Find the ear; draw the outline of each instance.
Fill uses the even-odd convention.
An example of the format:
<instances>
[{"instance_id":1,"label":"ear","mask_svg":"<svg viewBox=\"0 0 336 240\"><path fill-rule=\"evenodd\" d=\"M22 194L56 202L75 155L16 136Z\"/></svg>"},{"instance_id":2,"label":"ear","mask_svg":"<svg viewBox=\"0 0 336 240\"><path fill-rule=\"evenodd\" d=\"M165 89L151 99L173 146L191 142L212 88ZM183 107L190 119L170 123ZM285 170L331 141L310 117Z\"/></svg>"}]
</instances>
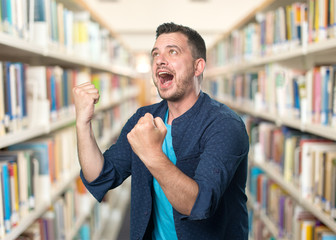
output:
<instances>
[{"instance_id":1,"label":"ear","mask_svg":"<svg viewBox=\"0 0 336 240\"><path fill-rule=\"evenodd\" d=\"M205 67L205 60L202 58L200 58L196 60L195 63L195 75L196 77L200 76L203 72Z\"/></svg>"}]
</instances>

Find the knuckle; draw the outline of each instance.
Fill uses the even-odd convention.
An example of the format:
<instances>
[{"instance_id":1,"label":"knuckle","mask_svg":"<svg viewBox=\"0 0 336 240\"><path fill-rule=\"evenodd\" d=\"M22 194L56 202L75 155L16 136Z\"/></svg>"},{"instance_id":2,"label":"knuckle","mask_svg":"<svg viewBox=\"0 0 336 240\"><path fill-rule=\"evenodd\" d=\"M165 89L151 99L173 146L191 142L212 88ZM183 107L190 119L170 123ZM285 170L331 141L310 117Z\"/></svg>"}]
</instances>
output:
<instances>
[{"instance_id":1,"label":"knuckle","mask_svg":"<svg viewBox=\"0 0 336 240\"><path fill-rule=\"evenodd\" d=\"M78 87L74 87L73 89L73 93L78 94L79 90L79 88Z\"/></svg>"},{"instance_id":2,"label":"knuckle","mask_svg":"<svg viewBox=\"0 0 336 240\"><path fill-rule=\"evenodd\" d=\"M132 135L132 131L127 134L127 139L129 140L130 139Z\"/></svg>"}]
</instances>

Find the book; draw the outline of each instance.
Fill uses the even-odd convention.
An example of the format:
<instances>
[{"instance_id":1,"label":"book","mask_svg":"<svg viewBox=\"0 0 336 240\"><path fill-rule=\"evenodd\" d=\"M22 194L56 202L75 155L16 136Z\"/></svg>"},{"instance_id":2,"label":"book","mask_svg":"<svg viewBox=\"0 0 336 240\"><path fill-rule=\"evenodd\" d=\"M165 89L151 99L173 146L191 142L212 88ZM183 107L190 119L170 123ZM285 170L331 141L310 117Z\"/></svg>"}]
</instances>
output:
<instances>
[{"instance_id":1,"label":"book","mask_svg":"<svg viewBox=\"0 0 336 240\"><path fill-rule=\"evenodd\" d=\"M284 156L284 160L283 173L285 181L292 182L294 182L295 168L295 162L298 160L295 160L295 151L297 144L298 140L298 136L297 136L290 134L290 136L285 136L284 144L285 144Z\"/></svg>"},{"instance_id":2,"label":"book","mask_svg":"<svg viewBox=\"0 0 336 240\"><path fill-rule=\"evenodd\" d=\"M256 201L257 199L257 180L259 175L262 174L263 174L263 172L260 168L256 167L252 167L250 171L249 180L249 190L252 198ZM76 187L79 189L82 189L78 187ZM80 184L77 185L81 186Z\"/></svg>"},{"instance_id":3,"label":"book","mask_svg":"<svg viewBox=\"0 0 336 240\"><path fill-rule=\"evenodd\" d=\"M12 107L11 98L12 100L11 93L10 75L10 71L9 69L10 63L8 62L4 62L3 65L3 72L5 91L5 124L6 132L11 132L12 130L12 116L13 118L12 111Z\"/></svg>"},{"instance_id":4,"label":"book","mask_svg":"<svg viewBox=\"0 0 336 240\"><path fill-rule=\"evenodd\" d=\"M36 185L35 192L35 203L37 206L41 203L45 202L50 203L51 199L51 181L50 172L51 172L49 164L49 153L50 149L48 139L44 140L40 139L41 140L36 140L15 144L10 146L8 150L29 150L33 151L33 158L37 159L38 163L38 167L39 173L36 180L35 187Z\"/></svg>"},{"instance_id":5,"label":"book","mask_svg":"<svg viewBox=\"0 0 336 240\"><path fill-rule=\"evenodd\" d=\"M10 93L9 95L10 97L9 101L10 103L10 122L9 131L12 132L17 131L18 129L18 114L17 91L16 81L15 66L13 63L7 63L8 70L7 77L8 85Z\"/></svg>"},{"instance_id":6,"label":"book","mask_svg":"<svg viewBox=\"0 0 336 240\"><path fill-rule=\"evenodd\" d=\"M49 210L42 216L42 220L43 222L46 239L56 239L55 230L56 232L55 225L55 214L53 210ZM61 238L59 239L63 239L65 238Z\"/></svg>"},{"instance_id":7,"label":"book","mask_svg":"<svg viewBox=\"0 0 336 240\"><path fill-rule=\"evenodd\" d=\"M301 234L302 238L301 239L309 240L313 240L313 230L315 223L315 221L305 220L302 223L302 227Z\"/></svg>"},{"instance_id":8,"label":"book","mask_svg":"<svg viewBox=\"0 0 336 240\"><path fill-rule=\"evenodd\" d=\"M322 233L321 238L321 240L336 240L336 234L330 233Z\"/></svg>"},{"instance_id":9,"label":"book","mask_svg":"<svg viewBox=\"0 0 336 240\"><path fill-rule=\"evenodd\" d=\"M5 230L4 213L4 199L3 195L4 193L3 188L2 167L0 167L0 207L0 236L2 239L5 235L6 229Z\"/></svg>"},{"instance_id":10,"label":"book","mask_svg":"<svg viewBox=\"0 0 336 240\"><path fill-rule=\"evenodd\" d=\"M331 191L332 189L331 196L331 217L335 219L336 219L336 183L336 159L333 159L332 162L332 180Z\"/></svg>"},{"instance_id":11,"label":"book","mask_svg":"<svg viewBox=\"0 0 336 240\"><path fill-rule=\"evenodd\" d=\"M55 229L58 231L55 231L55 235L56 239L65 239L66 237L65 225L66 219L67 210L70 211L70 209L66 209L66 204L63 197L57 199L53 205L55 220L54 218Z\"/></svg>"},{"instance_id":12,"label":"book","mask_svg":"<svg viewBox=\"0 0 336 240\"><path fill-rule=\"evenodd\" d=\"M315 171L315 164L313 156L312 148L315 146L326 144L322 142L325 140L314 139L316 140L311 139L306 141L301 141L300 145L301 151L301 179L300 183L301 195L304 199L309 199L307 200L313 201L314 197Z\"/></svg>"},{"instance_id":13,"label":"book","mask_svg":"<svg viewBox=\"0 0 336 240\"><path fill-rule=\"evenodd\" d=\"M23 129L27 127L28 125L27 104L27 98L26 91L27 93L26 84L26 80L25 78L26 74L25 70L27 66L22 63L14 63L15 69L16 78L17 96L18 122L19 126L18 127L19 129Z\"/></svg>"},{"instance_id":14,"label":"book","mask_svg":"<svg viewBox=\"0 0 336 240\"><path fill-rule=\"evenodd\" d=\"M317 225L316 227L315 225L314 232L314 240L321 240L322 235L321 237L321 235L325 233L331 233L329 228L324 225Z\"/></svg>"},{"instance_id":15,"label":"book","mask_svg":"<svg viewBox=\"0 0 336 240\"><path fill-rule=\"evenodd\" d=\"M315 67L314 69L313 84L314 88L313 89L313 122L316 123L321 123L321 95L322 79L320 67Z\"/></svg>"},{"instance_id":16,"label":"book","mask_svg":"<svg viewBox=\"0 0 336 240\"><path fill-rule=\"evenodd\" d=\"M1 136L5 135L6 131L5 130L5 96L4 87L5 87L3 75L3 69L2 62L0 62L0 136Z\"/></svg>"},{"instance_id":17,"label":"book","mask_svg":"<svg viewBox=\"0 0 336 240\"><path fill-rule=\"evenodd\" d=\"M293 80L293 103L294 117L296 118L300 118L301 108L301 104L302 104L300 100L299 85L299 77L294 77Z\"/></svg>"},{"instance_id":18,"label":"book","mask_svg":"<svg viewBox=\"0 0 336 240\"><path fill-rule=\"evenodd\" d=\"M31 32L32 30L32 40L34 43L39 45L43 47L47 47L48 41L48 31L47 16L47 12L46 12L48 7L46 5L48 2L44 0L31 0L34 1L33 8L32 12L33 12L34 21L33 22Z\"/></svg>"},{"instance_id":19,"label":"book","mask_svg":"<svg viewBox=\"0 0 336 240\"><path fill-rule=\"evenodd\" d=\"M30 186L34 183L30 180L34 178L34 172L30 170L32 169L31 162L31 156L32 152L28 151L0 151L0 158L9 156L16 160L17 166L17 187L16 191L18 196L16 204L18 204L17 209L18 209L19 217L22 218L28 215L30 206L29 204L29 198L34 197Z\"/></svg>"},{"instance_id":20,"label":"book","mask_svg":"<svg viewBox=\"0 0 336 240\"><path fill-rule=\"evenodd\" d=\"M313 193L314 195L314 203L322 208L323 210L326 203L325 198L325 188L326 156L326 152L335 151L336 151L336 143L321 143L319 144L313 145L311 148L312 154L314 154L313 160L314 162L314 172L312 176L314 183Z\"/></svg>"},{"instance_id":21,"label":"book","mask_svg":"<svg viewBox=\"0 0 336 240\"><path fill-rule=\"evenodd\" d=\"M333 166L333 162L336 157L336 152L330 151L329 151L325 153L325 172L324 177L325 175L324 182L324 192L323 197L325 200L325 204L323 208L326 212L330 214L331 213L331 209L335 208L335 194L336 194L335 190L336 186L336 182L334 180L333 174L336 174L336 172L334 172Z\"/></svg>"},{"instance_id":22,"label":"book","mask_svg":"<svg viewBox=\"0 0 336 240\"><path fill-rule=\"evenodd\" d=\"M321 124L324 125L328 125L329 123L329 116L331 111L330 106L330 100L331 90L330 81L331 83L330 76L331 72L330 71L329 66L323 66L325 67L321 67L322 82L321 105Z\"/></svg>"},{"instance_id":23,"label":"book","mask_svg":"<svg viewBox=\"0 0 336 240\"><path fill-rule=\"evenodd\" d=\"M50 115L50 104L47 97L47 89L46 70L46 66L28 66L26 69L26 75L27 97L27 109L29 121L29 126L31 127L45 125L49 123Z\"/></svg>"},{"instance_id":24,"label":"book","mask_svg":"<svg viewBox=\"0 0 336 240\"><path fill-rule=\"evenodd\" d=\"M74 38L73 45L74 43L75 54L84 58L84 59L88 59L89 51L89 36L88 32L90 19L90 15L89 12L85 11L80 11L82 12L75 12L74 15Z\"/></svg>"},{"instance_id":25,"label":"book","mask_svg":"<svg viewBox=\"0 0 336 240\"><path fill-rule=\"evenodd\" d=\"M9 175L10 185L10 189L11 197L10 195L11 201L11 226L14 227L18 225L19 219L19 200L18 181L17 161L17 158L15 158L15 160L10 161L8 164Z\"/></svg>"},{"instance_id":26,"label":"book","mask_svg":"<svg viewBox=\"0 0 336 240\"><path fill-rule=\"evenodd\" d=\"M309 123L313 122L313 97L314 81L313 76L314 78L313 70L311 69L309 70L308 70L305 76L306 80L306 93L307 99L305 115L307 117L300 120L304 123ZM302 116L304 116L303 114Z\"/></svg>"},{"instance_id":27,"label":"book","mask_svg":"<svg viewBox=\"0 0 336 240\"><path fill-rule=\"evenodd\" d=\"M86 221L81 227L79 231L79 233L80 239L84 240L88 240L91 239L91 233L90 224Z\"/></svg>"},{"instance_id":28,"label":"book","mask_svg":"<svg viewBox=\"0 0 336 240\"><path fill-rule=\"evenodd\" d=\"M331 76L331 88L330 92L331 92L330 102L331 108L331 113L330 120L331 118L331 123L330 125L334 127L335 125L336 127L336 70L336 66L333 66L333 74ZM336 27L336 22L335 25ZM336 4L335 5L336 7Z\"/></svg>"},{"instance_id":29,"label":"book","mask_svg":"<svg viewBox=\"0 0 336 240\"><path fill-rule=\"evenodd\" d=\"M3 199L4 219L5 232L8 233L11 231L11 202L10 195L11 197L10 190L10 183L8 165L8 161L1 161L0 166L2 170L1 172L2 174L2 179L3 195L2 193Z\"/></svg>"},{"instance_id":30,"label":"book","mask_svg":"<svg viewBox=\"0 0 336 240\"><path fill-rule=\"evenodd\" d=\"M6 32L11 34L12 32L12 1L8 0L3 0L2 3L3 1L2 10L3 8L2 14L2 18L3 30Z\"/></svg>"}]
</instances>

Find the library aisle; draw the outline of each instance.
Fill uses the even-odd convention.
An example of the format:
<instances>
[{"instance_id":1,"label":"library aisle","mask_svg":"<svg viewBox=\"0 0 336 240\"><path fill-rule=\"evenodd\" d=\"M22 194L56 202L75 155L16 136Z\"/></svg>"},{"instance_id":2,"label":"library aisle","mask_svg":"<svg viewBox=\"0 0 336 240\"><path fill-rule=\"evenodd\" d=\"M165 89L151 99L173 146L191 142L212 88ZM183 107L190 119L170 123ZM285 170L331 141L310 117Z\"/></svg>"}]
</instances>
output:
<instances>
[{"instance_id":1,"label":"library aisle","mask_svg":"<svg viewBox=\"0 0 336 240\"><path fill-rule=\"evenodd\" d=\"M209 50L208 66L204 88L217 100L224 103L241 115L245 122L250 137L249 172L247 190L248 198L250 234L250 239L336 239L336 136L335 122L336 110L336 61L335 54L336 46L334 29L335 25L335 1L310 1L267 1L219 39Z\"/></svg>"},{"instance_id":2,"label":"library aisle","mask_svg":"<svg viewBox=\"0 0 336 240\"><path fill-rule=\"evenodd\" d=\"M116 204L113 210L109 212L104 228L101 235L100 240L125 240L130 239L130 193L129 189L125 191L118 193L118 200L113 200ZM129 184L129 180L125 185Z\"/></svg>"},{"instance_id":3,"label":"library aisle","mask_svg":"<svg viewBox=\"0 0 336 240\"><path fill-rule=\"evenodd\" d=\"M130 206L128 205L123 217L122 224L116 238L114 238L110 237L115 235L114 234L111 230L111 228L106 227L105 231L103 232L102 239L100 240L113 240L111 239L120 240L126 240L130 239ZM113 223L114 222L110 221L107 223L107 227L108 226Z\"/></svg>"}]
</instances>

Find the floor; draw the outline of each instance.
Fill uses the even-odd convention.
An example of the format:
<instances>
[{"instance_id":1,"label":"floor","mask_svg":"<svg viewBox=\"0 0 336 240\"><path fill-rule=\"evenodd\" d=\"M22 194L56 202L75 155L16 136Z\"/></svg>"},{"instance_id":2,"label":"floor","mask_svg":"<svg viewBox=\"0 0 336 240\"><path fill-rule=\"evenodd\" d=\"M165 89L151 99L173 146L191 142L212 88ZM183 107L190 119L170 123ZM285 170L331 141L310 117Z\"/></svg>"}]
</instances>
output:
<instances>
[{"instance_id":1,"label":"floor","mask_svg":"<svg viewBox=\"0 0 336 240\"><path fill-rule=\"evenodd\" d=\"M122 226L121 227L118 236L116 240L129 240L130 238L130 205L128 205L127 210L126 210Z\"/></svg>"}]
</instances>

